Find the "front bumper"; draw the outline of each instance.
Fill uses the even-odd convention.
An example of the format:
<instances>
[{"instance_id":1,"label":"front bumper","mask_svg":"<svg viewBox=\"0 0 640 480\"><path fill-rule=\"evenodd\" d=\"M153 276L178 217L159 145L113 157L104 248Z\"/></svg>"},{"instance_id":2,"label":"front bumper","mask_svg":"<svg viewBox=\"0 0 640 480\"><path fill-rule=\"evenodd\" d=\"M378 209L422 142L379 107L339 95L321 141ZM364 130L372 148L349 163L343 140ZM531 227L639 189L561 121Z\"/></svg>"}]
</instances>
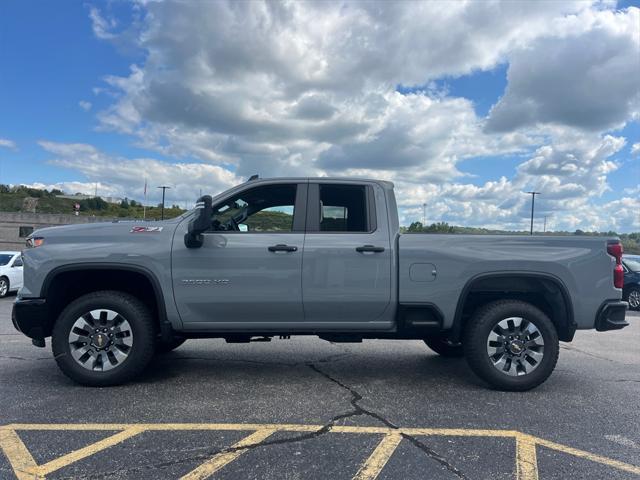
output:
<instances>
[{"instance_id":1,"label":"front bumper","mask_svg":"<svg viewBox=\"0 0 640 480\"><path fill-rule=\"evenodd\" d=\"M595 325L597 331L605 331L621 329L629 325L629 323L625 321L625 317L628 306L627 302L616 300L612 300L604 303L599 310L596 319Z\"/></svg>"},{"instance_id":2,"label":"front bumper","mask_svg":"<svg viewBox=\"0 0 640 480\"><path fill-rule=\"evenodd\" d=\"M13 305L12 316L12 321L15 328L22 333L31 338L40 340L51 335L52 323L49 316L48 307L45 299L39 298L34 298L22 299L18 298Z\"/></svg>"}]
</instances>

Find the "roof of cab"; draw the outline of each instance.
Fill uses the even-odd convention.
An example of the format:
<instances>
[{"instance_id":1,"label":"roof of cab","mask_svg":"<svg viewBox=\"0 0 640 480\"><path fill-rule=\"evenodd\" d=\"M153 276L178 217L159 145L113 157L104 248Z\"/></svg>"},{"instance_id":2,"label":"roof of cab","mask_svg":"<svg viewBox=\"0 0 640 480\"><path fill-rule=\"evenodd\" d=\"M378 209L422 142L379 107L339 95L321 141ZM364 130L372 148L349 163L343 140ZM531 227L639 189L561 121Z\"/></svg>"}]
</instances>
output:
<instances>
[{"instance_id":1,"label":"roof of cab","mask_svg":"<svg viewBox=\"0 0 640 480\"><path fill-rule=\"evenodd\" d=\"M376 183L387 187L388 188L393 188L394 186L393 182L389 181L376 179L357 177L268 177L266 178L255 178L252 180L248 180L244 183L272 182L276 181L305 182L341 182L359 182Z\"/></svg>"}]
</instances>

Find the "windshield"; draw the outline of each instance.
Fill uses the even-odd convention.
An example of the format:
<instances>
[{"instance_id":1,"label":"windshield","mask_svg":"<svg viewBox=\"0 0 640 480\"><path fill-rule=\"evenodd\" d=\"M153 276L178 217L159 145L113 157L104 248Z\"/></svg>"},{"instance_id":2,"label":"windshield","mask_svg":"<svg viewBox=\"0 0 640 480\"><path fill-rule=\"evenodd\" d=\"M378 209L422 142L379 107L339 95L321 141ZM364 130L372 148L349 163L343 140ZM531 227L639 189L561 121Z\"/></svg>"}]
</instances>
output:
<instances>
[{"instance_id":1,"label":"windshield","mask_svg":"<svg viewBox=\"0 0 640 480\"><path fill-rule=\"evenodd\" d=\"M640 260L623 259L626 266L630 271L635 272L640 272Z\"/></svg>"},{"instance_id":2,"label":"windshield","mask_svg":"<svg viewBox=\"0 0 640 480\"><path fill-rule=\"evenodd\" d=\"M8 264L13 257L13 255L11 254L0 254L0 266L3 266Z\"/></svg>"}]
</instances>

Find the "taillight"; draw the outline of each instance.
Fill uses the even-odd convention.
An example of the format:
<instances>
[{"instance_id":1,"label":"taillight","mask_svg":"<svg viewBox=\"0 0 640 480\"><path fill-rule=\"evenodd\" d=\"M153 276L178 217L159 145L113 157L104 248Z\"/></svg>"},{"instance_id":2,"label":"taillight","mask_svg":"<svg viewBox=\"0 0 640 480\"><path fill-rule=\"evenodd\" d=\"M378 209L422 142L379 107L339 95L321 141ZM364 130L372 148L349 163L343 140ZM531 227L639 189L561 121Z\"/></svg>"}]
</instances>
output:
<instances>
[{"instance_id":1,"label":"taillight","mask_svg":"<svg viewBox=\"0 0 640 480\"><path fill-rule=\"evenodd\" d=\"M616 288L623 288L624 282L624 272L622 264L623 245L618 241L607 244L607 253L612 256L616 259L616 263L613 274L614 286Z\"/></svg>"},{"instance_id":2,"label":"taillight","mask_svg":"<svg viewBox=\"0 0 640 480\"><path fill-rule=\"evenodd\" d=\"M618 264L617 264L614 269L614 286L617 288L623 288L624 284L624 271L622 265Z\"/></svg>"}]
</instances>

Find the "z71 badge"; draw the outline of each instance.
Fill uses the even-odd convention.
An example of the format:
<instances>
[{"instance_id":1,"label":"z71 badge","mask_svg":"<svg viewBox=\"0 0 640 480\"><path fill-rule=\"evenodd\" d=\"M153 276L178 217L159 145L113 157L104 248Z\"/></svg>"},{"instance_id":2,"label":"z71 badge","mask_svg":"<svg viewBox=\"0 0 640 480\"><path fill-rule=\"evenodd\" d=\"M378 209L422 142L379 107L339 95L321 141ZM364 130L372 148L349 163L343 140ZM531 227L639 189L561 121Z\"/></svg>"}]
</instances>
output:
<instances>
[{"instance_id":1,"label":"z71 badge","mask_svg":"<svg viewBox=\"0 0 640 480\"><path fill-rule=\"evenodd\" d=\"M131 233L157 233L162 231L164 227L158 226L133 226L130 232Z\"/></svg>"}]
</instances>

